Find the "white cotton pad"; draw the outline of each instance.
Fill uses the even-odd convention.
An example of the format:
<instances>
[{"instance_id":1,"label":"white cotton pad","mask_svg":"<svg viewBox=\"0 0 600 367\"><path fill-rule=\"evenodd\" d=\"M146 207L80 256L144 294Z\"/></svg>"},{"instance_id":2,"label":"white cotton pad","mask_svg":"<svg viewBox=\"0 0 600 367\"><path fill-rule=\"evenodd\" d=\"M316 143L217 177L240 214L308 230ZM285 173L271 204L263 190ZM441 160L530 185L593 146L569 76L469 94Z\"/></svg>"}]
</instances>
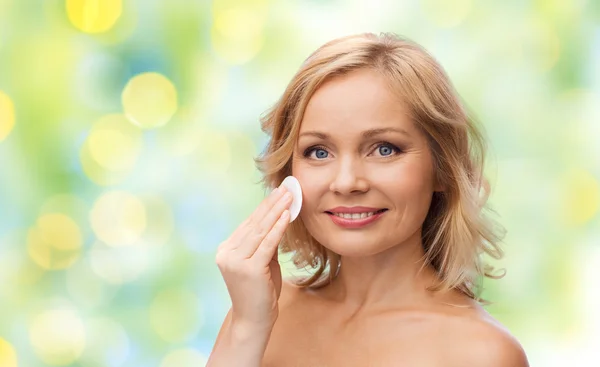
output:
<instances>
[{"instance_id":1,"label":"white cotton pad","mask_svg":"<svg viewBox=\"0 0 600 367\"><path fill-rule=\"evenodd\" d=\"M302 204L302 192L301 187L299 181L295 177L291 176L287 176L282 182L280 186L285 187L288 191L292 193L293 197L292 203L289 208L290 214L290 223L295 220L300 212Z\"/></svg>"}]
</instances>

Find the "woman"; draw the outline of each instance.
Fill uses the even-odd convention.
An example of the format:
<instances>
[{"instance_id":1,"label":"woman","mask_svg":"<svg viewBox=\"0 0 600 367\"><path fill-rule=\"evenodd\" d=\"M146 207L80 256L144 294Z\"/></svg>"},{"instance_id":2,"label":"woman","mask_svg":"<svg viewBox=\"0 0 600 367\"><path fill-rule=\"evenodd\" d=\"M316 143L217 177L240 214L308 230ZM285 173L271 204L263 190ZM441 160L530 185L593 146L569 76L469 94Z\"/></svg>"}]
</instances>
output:
<instances>
[{"instance_id":1,"label":"woman","mask_svg":"<svg viewBox=\"0 0 600 367\"><path fill-rule=\"evenodd\" d=\"M257 160L267 188L278 187L285 177L292 174L301 183L303 204L299 218L289 224L290 196L283 187L273 191L217 250L216 260L233 302L219 334L207 366L457 366L528 367L527 357L517 340L482 308L479 283L484 276L494 277L480 259L482 253L500 259L503 229L484 214L489 188L483 174L484 138L465 111L441 66L419 45L389 34L361 34L331 41L314 52L301 67L274 108L262 119L263 128L272 137L264 155ZM293 252L296 266L316 269L313 276L291 282L282 281L277 250L280 244L282 252Z\"/></svg>"}]
</instances>

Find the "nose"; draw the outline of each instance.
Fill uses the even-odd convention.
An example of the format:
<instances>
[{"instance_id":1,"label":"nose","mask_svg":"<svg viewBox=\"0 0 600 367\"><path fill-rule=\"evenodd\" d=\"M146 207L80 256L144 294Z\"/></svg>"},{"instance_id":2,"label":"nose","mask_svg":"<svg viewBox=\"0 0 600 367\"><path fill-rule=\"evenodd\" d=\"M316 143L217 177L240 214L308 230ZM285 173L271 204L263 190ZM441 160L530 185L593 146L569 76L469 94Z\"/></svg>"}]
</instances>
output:
<instances>
[{"instance_id":1,"label":"nose","mask_svg":"<svg viewBox=\"0 0 600 367\"><path fill-rule=\"evenodd\" d=\"M330 184L330 190L335 193L342 195L348 195L367 192L369 189L369 185L368 181L364 175L364 170L360 163L356 163L351 159L341 160L334 172L335 172Z\"/></svg>"}]
</instances>

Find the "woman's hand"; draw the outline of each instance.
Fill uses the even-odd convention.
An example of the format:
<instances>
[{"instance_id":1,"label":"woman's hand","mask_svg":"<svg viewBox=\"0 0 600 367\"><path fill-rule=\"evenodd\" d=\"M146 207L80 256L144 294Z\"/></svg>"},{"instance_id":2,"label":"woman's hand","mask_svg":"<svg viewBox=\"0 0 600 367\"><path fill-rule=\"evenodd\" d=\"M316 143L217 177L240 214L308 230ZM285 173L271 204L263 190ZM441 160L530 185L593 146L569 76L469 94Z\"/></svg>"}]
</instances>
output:
<instances>
[{"instance_id":1,"label":"woman's hand","mask_svg":"<svg viewBox=\"0 0 600 367\"><path fill-rule=\"evenodd\" d=\"M216 262L225 281L232 303L232 323L253 328L272 328L278 316L278 300L281 292L282 282L282 277L277 255L278 246L289 223L290 215L288 209L292 201L292 196L282 185L264 199L250 216L234 231L230 237L219 245L216 255Z\"/></svg>"}]
</instances>

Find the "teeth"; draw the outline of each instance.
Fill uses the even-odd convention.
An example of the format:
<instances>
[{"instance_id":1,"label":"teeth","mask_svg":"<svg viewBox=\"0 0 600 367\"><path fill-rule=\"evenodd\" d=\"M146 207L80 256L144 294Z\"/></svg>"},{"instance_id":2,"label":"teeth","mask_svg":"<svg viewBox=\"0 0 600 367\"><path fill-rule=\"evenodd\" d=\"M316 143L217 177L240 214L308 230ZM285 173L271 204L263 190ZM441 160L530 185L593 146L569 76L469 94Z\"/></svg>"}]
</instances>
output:
<instances>
[{"instance_id":1,"label":"teeth","mask_svg":"<svg viewBox=\"0 0 600 367\"><path fill-rule=\"evenodd\" d=\"M362 213L332 213L336 216L347 219L361 219L369 217L375 214L375 212L366 212Z\"/></svg>"}]
</instances>

